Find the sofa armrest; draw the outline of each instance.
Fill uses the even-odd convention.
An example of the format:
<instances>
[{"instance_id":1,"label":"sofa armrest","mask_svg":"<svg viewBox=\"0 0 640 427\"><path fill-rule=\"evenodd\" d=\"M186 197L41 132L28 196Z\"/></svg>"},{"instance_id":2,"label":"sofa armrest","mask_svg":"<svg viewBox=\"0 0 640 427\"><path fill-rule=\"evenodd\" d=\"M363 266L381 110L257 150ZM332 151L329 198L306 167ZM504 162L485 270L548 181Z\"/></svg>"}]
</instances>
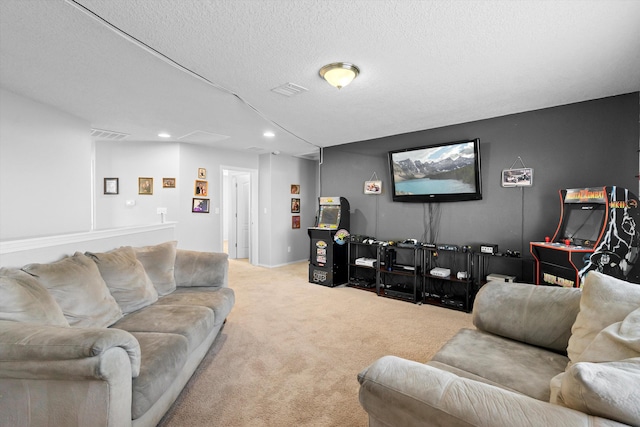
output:
<instances>
[{"instance_id":1,"label":"sofa armrest","mask_svg":"<svg viewBox=\"0 0 640 427\"><path fill-rule=\"evenodd\" d=\"M228 255L225 253L217 253L193 251L177 249L174 273L177 287L228 287Z\"/></svg>"},{"instance_id":2,"label":"sofa armrest","mask_svg":"<svg viewBox=\"0 0 640 427\"><path fill-rule=\"evenodd\" d=\"M140 371L141 353L139 344L133 335L125 331L117 329L85 328L73 328L6 321L0 321L0 363L6 368L12 365L12 369L0 369L0 377L5 377L20 365L27 367L30 363L41 366L39 371L45 371L47 365L54 366L56 361L65 362L72 360L99 357L112 348L120 348L126 352L131 366L132 377L137 377Z\"/></svg>"},{"instance_id":3,"label":"sofa armrest","mask_svg":"<svg viewBox=\"0 0 640 427\"><path fill-rule=\"evenodd\" d=\"M591 426L621 426L625 425L609 420L590 416L583 413L469 379L426 365L393 356L385 356L375 362L357 375L361 386L359 394L360 402L372 420L376 420L381 425L424 426L478 426L497 427L558 425Z\"/></svg>"},{"instance_id":4,"label":"sofa armrest","mask_svg":"<svg viewBox=\"0 0 640 427\"><path fill-rule=\"evenodd\" d=\"M547 286L538 286L520 283L509 283L496 281L487 283L481 288L476 297L473 310L473 323L480 330L565 354L571 334L571 329L575 321L580 308L581 289L575 288L567 288Z\"/></svg>"}]
</instances>

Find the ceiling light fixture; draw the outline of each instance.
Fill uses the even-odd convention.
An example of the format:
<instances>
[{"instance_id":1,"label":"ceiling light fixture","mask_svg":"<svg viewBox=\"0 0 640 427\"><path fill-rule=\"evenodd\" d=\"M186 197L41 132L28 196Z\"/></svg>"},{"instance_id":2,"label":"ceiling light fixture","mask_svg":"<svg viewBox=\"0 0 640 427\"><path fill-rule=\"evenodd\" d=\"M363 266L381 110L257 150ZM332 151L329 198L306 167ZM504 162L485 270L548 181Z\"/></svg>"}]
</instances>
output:
<instances>
[{"instance_id":1,"label":"ceiling light fixture","mask_svg":"<svg viewBox=\"0 0 640 427\"><path fill-rule=\"evenodd\" d=\"M267 131L263 133L263 136L268 137L270 138L275 136L275 134L273 132Z\"/></svg>"},{"instance_id":2,"label":"ceiling light fixture","mask_svg":"<svg viewBox=\"0 0 640 427\"><path fill-rule=\"evenodd\" d=\"M158 137L165 138L170 138L171 136L171 135L165 132L163 132L158 134Z\"/></svg>"},{"instance_id":3,"label":"ceiling light fixture","mask_svg":"<svg viewBox=\"0 0 640 427\"><path fill-rule=\"evenodd\" d=\"M339 62L326 65L321 68L319 72L320 76L324 78L329 84L339 89L348 85L358 76L360 71L358 67L350 63Z\"/></svg>"}]
</instances>

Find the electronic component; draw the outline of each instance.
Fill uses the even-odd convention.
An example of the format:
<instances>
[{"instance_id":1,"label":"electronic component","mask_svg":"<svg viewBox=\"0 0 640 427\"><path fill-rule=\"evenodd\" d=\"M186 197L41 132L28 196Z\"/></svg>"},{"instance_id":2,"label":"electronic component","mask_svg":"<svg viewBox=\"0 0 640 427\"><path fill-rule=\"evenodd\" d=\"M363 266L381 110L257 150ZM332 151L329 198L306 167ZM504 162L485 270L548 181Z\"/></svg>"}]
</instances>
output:
<instances>
[{"instance_id":1,"label":"electronic component","mask_svg":"<svg viewBox=\"0 0 640 427\"><path fill-rule=\"evenodd\" d=\"M496 281L511 282L515 282L516 277L507 275L497 274L493 273L495 274L491 274L487 275L487 281Z\"/></svg>"},{"instance_id":2,"label":"electronic component","mask_svg":"<svg viewBox=\"0 0 640 427\"><path fill-rule=\"evenodd\" d=\"M451 273L450 269L438 267L434 268L430 271L431 275L439 277L450 277Z\"/></svg>"},{"instance_id":3,"label":"electronic component","mask_svg":"<svg viewBox=\"0 0 640 427\"><path fill-rule=\"evenodd\" d=\"M490 244L481 244L480 248L480 252L486 254L490 254L492 255L498 253L498 245Z\"/></svg>"}]
</instances>

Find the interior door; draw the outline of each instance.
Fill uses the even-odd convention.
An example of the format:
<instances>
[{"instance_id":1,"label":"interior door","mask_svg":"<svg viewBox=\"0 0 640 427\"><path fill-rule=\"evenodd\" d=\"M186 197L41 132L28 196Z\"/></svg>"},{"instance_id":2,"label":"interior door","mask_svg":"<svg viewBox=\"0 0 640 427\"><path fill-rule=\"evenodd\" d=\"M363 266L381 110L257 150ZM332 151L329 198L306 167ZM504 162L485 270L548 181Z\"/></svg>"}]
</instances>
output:
<instances>
[{"instance_id":1,"label":"interior door","mask_svg":"<svg viewBox=\"0 0 640 427\"><path fill-rule=\"evenodd\" d=\"M237 175L236 178L236 233L236 243L237 247L236 254L237 258L249 258L250 226L250 175L248 174Z\"/></svg>"}]
</instances>

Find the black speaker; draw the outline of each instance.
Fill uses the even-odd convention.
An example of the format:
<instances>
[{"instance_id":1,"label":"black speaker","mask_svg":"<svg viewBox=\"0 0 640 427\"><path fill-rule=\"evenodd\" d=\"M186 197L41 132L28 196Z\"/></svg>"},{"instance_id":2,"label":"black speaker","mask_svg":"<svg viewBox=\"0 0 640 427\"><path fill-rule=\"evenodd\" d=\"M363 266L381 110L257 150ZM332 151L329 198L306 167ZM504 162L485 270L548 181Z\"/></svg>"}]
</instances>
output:
<instances>
[{"instance_id":1,"label":"black speaker","mask_svg":"<svg viewBox=\"0 0 640 427\"><path fill-rule=\"evenodd\" d=\"M391 271L396 262L396 250L391 248L385 251L385 266L388 271Z\"/></svg>"}]
</instances>

